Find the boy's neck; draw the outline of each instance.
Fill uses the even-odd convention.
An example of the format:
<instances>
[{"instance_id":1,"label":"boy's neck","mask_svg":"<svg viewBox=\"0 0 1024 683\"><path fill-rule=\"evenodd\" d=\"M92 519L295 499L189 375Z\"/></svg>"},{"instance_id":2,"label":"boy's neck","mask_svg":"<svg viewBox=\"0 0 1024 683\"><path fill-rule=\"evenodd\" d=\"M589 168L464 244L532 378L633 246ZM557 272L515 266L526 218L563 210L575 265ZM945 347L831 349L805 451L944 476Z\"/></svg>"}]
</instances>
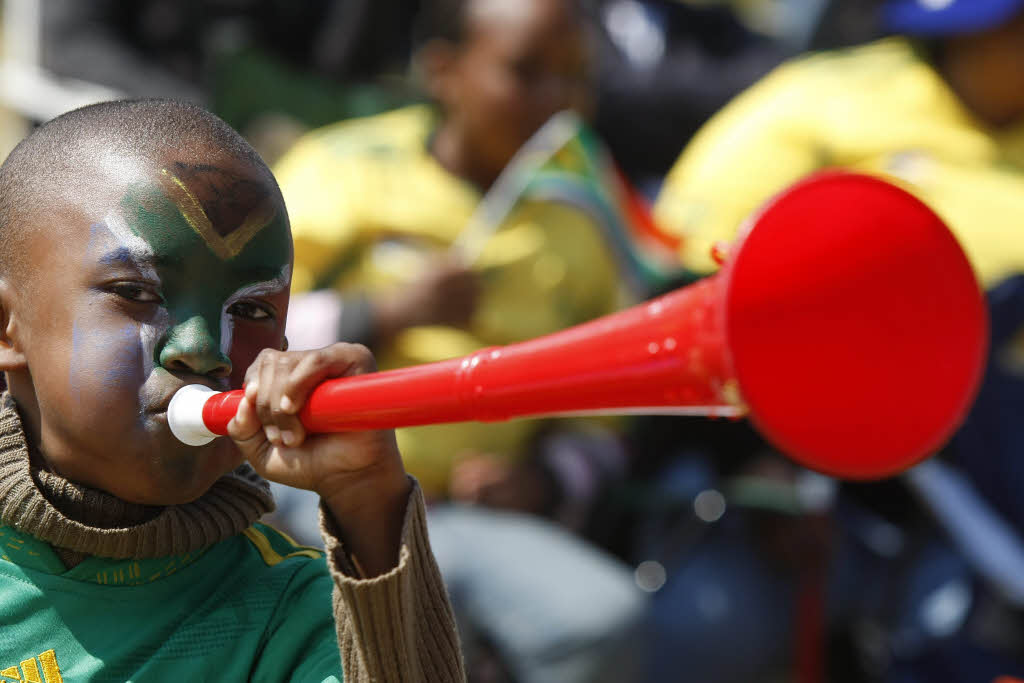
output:
<instances>
[{"instance_id":1,"label":"boy's neck","mask_svg":"<svg viewBox=\"0 0 1024 683\"><path fill-rule=\"evenodd\" d=\"M37 537L58 549L63 560L94 555L116 559L166 557L204 549L239 533L274 507L267 484L246 466L218 480L208 492L196 502L173 507L153 507L127 503L109 494L81 486L34 466L17 406L6 391L0 394L0 523Z\"/></svg>"},{"instance_id":2,"label":"boy's neck","mask_svg":"<svg viewBox=\"0 0 1024 683\"><path fill-rule=\"evenodd\" d=\"M155 518L163 508L126 502L111 495L76 485L54 472L42 467L42 460L35 454L30 454L30 469L32 477L38 489L54 507L70 519L90 527L101 529L125 528L145 523Z\"/></svg>"}]
</instances>

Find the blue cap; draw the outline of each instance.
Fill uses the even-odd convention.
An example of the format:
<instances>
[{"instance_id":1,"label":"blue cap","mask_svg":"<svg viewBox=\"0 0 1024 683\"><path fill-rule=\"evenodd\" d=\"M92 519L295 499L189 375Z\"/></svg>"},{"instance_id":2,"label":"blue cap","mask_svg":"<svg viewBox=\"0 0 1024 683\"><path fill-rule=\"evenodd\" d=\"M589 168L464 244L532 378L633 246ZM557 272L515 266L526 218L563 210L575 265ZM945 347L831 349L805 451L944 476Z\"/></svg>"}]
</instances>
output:
<instances>
[{"instance_id":1,"label":"blue cap","mask_svg":"<svg viewBox=\"0 0 1024 683\"><path fill-rule=\"evenodd\" d=\"M916 36L937 37L978 32L997 27L1015 16L1018 11L1024 10L1024 0L889 0L882 9L883 23L888 30L897 33Z\"/></svg>"}]
</instances>

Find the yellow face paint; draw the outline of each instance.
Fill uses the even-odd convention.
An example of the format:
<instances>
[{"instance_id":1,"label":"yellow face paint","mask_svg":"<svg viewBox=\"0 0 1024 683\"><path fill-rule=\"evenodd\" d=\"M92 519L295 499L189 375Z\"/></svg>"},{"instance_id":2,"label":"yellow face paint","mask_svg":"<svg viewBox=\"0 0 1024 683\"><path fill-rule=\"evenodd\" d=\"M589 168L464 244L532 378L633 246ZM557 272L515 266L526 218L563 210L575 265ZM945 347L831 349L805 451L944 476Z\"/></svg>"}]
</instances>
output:
<instances>
[{"instance_id":1,"label":"yellow face paint","mask_svg":"<svg viewBox=\"0 0 1024 683\"><path fill-rule=\"evenodd\" d=\"M225 234L221 234L211 221L200 202L179 177L167 169L161 169L161 183L166 194L177 207L188 224L203 240L210 249L223 261L236 257L250 240L274 219L276 211L270 197L263 197L245 216L240 225Z\"/></svg>"}]
</instances>

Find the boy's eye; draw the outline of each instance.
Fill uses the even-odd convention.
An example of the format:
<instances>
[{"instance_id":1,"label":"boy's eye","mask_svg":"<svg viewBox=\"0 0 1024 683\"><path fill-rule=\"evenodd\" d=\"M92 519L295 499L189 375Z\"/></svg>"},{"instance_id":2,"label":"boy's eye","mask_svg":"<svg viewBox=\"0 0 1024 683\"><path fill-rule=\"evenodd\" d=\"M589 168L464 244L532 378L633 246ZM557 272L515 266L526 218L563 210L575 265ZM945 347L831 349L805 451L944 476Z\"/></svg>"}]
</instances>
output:
<instances>
[{"instance_id":1,"label":"boy's eye","mask_svg":"<svg viewBox=\"0 0 1024 683\"><path fill-rule=\"evenodd\" d=\"M162 297L150 288L140 284L130 283L118 283L111 286L109 290L120 297L136 303L162 303Z\"/></svg>"},{"instance_id":2,"label":"boy's eye","mask_svg":"<svg viewBox=\"0 0 1024 683\"><path fill-rule=\"evenodd\" d=\"M272 312L265 306L254 302L244 301L239 301L230 305L227 309L227 313L234 316L252 320L269 320L274 317Z\"/></svg>"}]
</instances>

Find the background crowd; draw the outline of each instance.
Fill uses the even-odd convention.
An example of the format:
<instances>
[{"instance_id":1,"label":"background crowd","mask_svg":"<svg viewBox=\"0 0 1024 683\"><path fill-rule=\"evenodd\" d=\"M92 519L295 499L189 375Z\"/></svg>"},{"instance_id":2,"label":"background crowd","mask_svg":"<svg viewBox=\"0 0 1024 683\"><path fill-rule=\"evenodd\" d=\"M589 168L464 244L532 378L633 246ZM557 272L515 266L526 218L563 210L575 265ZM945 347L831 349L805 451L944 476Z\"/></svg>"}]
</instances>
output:
<instances>
[{"instance_id":1,"label":"background crowd","mask_svg":"<svg viewBox=\"0 0 1024 683\"><path fill-rule=\"evenodd\" d=\"M430 499L430 537L458 616L471 681L521 683L601 681L983 683L1024 672L1024 237L1024 53L1024 0L11 0L4 0L0 74L0 154L6 154L31 126L75 106L113 97L164 96L198 101L241 131L274 169L288 205L296 252L288 336L293 349L354 340L372 348L381 368L403 367L545 335L628 306L713 273L712 245L733 239L747 216L778 191L819 168L841 167L899 178L950 223L989 297L992 348L982 389L963 427L938 457L899 477L872 483L839 482L792 465L744 422L675 417L558 419L400 429L401 452ZM317 500L278 487L275 523L309 544L320 536L300 523Z\"/></svg>"}]
</instances>

